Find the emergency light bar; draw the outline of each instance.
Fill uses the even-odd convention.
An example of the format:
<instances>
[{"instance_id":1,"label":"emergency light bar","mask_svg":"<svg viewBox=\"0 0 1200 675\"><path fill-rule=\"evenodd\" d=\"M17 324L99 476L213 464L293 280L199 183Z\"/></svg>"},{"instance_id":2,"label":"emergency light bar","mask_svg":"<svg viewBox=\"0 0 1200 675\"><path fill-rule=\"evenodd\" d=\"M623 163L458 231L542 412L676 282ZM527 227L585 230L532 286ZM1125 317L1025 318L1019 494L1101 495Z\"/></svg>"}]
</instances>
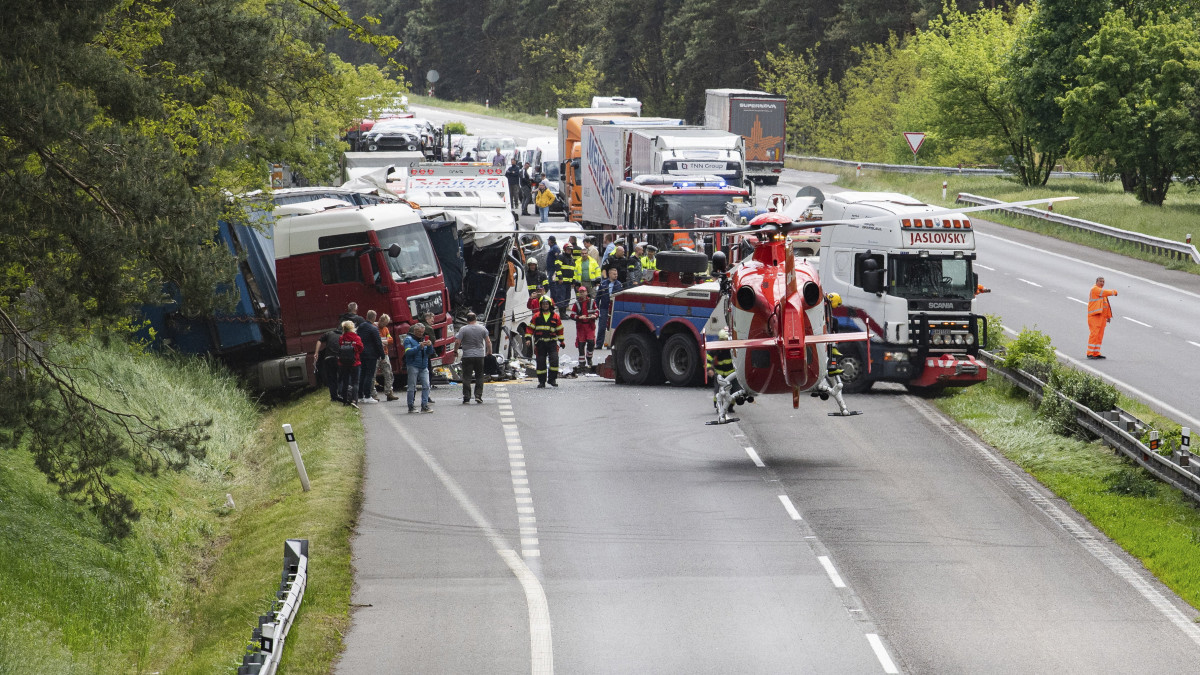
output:
<instances>
[{"instance_id":1,"label":"emergency light bar","mask_svg":"<svg viewBox=\"0 0 1200 675\"><path fill-rule=\"evenodd\" d=\"M723 180L718 180L712 181L707 180L703 181L677 181L673 183L673 187L678 188L727 188L727 183Z\"/></svg>"},{"instance_id":2,"label":"emergency light bar","mask_svg":"<svg viewBox=\"0 0 1200 675\"><path fill-rule=\"evenodd\" d=\"M969 219L964 218L960 219L938 218L922 219L918 218L912 219L905 218L901 220L901 226L903 229L914 228L933 228L939 226L946 228L950 228L971 229L971 223Z\"/></svg>"},{"instance_id":3,"label":"emergency light bar","mask_svg":"<svg viewBox=\"0 0 1200 675\"><path fill-rule=\"evenodd\" d=\"M484 177L503 176L505 171L504 167L495 167L490 165L466 163L454 163L452 164L424 164L418 167L409 169L409 176L446 177Z\"/></svg>"}]
</instances>

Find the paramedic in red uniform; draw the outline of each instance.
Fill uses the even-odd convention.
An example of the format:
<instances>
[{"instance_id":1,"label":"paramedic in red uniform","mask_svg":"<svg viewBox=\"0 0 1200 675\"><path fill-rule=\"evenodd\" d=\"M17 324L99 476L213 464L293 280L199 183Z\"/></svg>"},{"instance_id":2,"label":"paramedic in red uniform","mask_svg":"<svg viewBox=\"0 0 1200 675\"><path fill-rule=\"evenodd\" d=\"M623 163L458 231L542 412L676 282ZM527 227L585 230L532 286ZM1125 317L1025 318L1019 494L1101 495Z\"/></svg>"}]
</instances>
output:
<instances>
[{"instance_id":1,"label":"paramedic in red uniform","mask_svg":"<svg viewBox=\"0 0 1200 675\"><path fill-rule=\"evenodd\" d=\"M1089 300L1087 305L1089 333L1087 352L1087 359L1102 359L1107 358L1101 354L1101 347L1107 323L1111 321L1112 311L1107 297L1117 295L1116 291L1104 289L1105 281L1103 277L1098 277L1089 295Z\"/></svg>"}]
</instances>

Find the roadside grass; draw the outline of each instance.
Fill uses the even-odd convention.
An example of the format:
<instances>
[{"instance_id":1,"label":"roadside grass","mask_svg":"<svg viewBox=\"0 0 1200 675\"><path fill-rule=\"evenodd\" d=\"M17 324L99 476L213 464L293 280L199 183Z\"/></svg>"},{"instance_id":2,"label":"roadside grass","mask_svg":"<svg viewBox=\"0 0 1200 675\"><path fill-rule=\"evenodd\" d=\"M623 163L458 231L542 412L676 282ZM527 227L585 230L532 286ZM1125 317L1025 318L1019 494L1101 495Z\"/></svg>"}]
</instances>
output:
<instances>
[{"instance_id":1,"label":"roadside grass","mask_svg":"<svg viewBox=\"0 0 1200 675\"><path fill-rule=\"evenodd\" d=\"M281 407L264 417L230 374L200 358L171 359L92 343L54 349L54 357L75 363L74 374L85 390L104 403L172 423L212 417L207 457L179 473L165 471L156 477L134 475L127 467L112 482L132 497L143 514L128 538L111 541L91 513L63 498L36 468L24 446L0 445L0 673L74 673L226 672L237 662L257 616L267 610L282 567L282 543L286 537L308 537L313 544L314 579L287 649L305 666L327 671L341 641L336 629L348 620L349 576L348 526L356 514L362 455L361 431L354 415L309 401L319 394ZM291 461L275 421L285 414L309 442L309 471L316 485L306 501L295 498L285 478ZM231 646L202 664L193 652L207 642ZM332 456L325 435L354 460ZM237 510L224 507L226 492L235 495ZM233 577L225 570L233 564L245 566ZM248 554L252 546L263 547L261 559ZM246 561L226 559L231 553L248 556ZM295 513L280 513L285 504ZM216 619L228 613L230 623Z\"/></svg>"},{"instance_id":2,"label":"roadside grass","mask_svg":"<svg viewBox=\"0 0 1200 675\"><path fill-rule=\"evenodd\" d=\"M1024 392L1004 382L998 375L991 375L987 383L959 390L935 401L939 408L961 422L1064 500L1131 555L1141 560L1148 570L1191 605L1200 609L1200 509L1175 489L1154 480L1147 473L1098 442L1088 442L1055 434L1050 423L1034 411Z\"/></svg>"},{"instance_id":3,"label":"roadside grass","mask_svg":"<svg viewBox=\"0 0 1200 675\"><path fill-rule=\"evenodd\" d=\"M788 160L788 168L838 174L837 184L848 189L868 191L892 191L917 197L930 204L953 206L957 193L965 192L1007 201L1018 201L1065 195L1079 196L1077 200L1055 203L1053 210L1057 213L1180 242L1189 234L1200 238L1200 191L1189 191L1179 184L1173 187L1163 208L1141 204L1131 195L1122 192L1119 181L1104 183L1082 178L1051 179L1045 187L1026 188L1010 177L931 174L906 174L864 170L862 177L855 177L855 170L820 162ZM1200 266L1190 261L1179 261L1141 250L1136 246L1058 224L992 210L981 216L988 220L1068 241L1160 264L1168 268L1200 274ZM946 201L941 199L942 181L948 182Z\"/></svg>"},{"instance_id":4,"label":"roadside grass","mask_svg":"<svg viewBox=\"0 0 1200 675\"><path fill-rule=\"evenodd\" d=\"M409 102L413 104L465 112L477 115L501 118L523 123L552 127L557 127L557 118L504 109L496 105L488 107L482 104L447 100L429 97L408 93ZM468 133L472 133L469 124L467 124Z\"/></svg>"}]
</instances>

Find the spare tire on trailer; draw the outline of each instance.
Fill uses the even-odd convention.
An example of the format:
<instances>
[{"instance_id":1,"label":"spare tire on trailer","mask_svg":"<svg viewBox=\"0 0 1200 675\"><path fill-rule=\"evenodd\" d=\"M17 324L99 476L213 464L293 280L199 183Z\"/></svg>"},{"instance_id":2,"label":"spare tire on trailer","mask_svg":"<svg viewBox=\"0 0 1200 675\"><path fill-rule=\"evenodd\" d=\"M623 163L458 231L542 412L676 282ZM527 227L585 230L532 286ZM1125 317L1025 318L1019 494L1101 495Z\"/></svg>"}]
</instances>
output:
<instances>
[{"instance_id":1,"label":"spare tire on trailer","mask_svg":"<svg viewBox=\"0 0 1200 675\"><path fill-rule=\"evenodd\" d=\"M657 269L661 271L680 273L705 273L708 269L708 258L703 253L683 251L663 251L656 256Z\"/></svg>"}]
</instances>

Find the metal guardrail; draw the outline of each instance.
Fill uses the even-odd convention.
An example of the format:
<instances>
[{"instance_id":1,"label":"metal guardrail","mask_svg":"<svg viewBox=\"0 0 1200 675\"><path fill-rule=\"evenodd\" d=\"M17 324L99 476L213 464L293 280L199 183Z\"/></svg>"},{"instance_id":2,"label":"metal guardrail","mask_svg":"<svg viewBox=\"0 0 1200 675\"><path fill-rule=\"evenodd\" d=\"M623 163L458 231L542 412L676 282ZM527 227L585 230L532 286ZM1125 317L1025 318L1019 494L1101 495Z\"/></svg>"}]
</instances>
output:
<instances>
[{"instance_id":1,"label":"metal guardrail","mask_svg":"<svg viewBox=\"0 0 1200 675\"><path fill-rule=\"evenodd\" d=\"M1140 441L1133 433L1141 433L1147 426L1127 411L1119 409L1102 412L1094 411L1058 392L1052 392L1076 408L1075 420L1080 426L1094 434L1110 447L1115 449L1162 481L1178 489L1195 501L1200 502L1200 458L1185 449L1175 452L1172 457L1164 457ZM1011 370L998 364L996 355L981 349L978 355L990 365L991 370L1039 400L1045 395L1045 383L1032 374L1022 370Z\"/></svg>"},{"instance_id":2,"label":"metal guardrail","mask_svg":"<svg viewBox=\"0 0 1200 675\"><path fill-rule=\"evenodd\" d=\"M243 656L242 664L237 670L237 675L274 675L279 667L286 637L294 621L307 587L308 539L287 539L285 543L283 568L279 590L270 612L259 617L258 626L253 631L252 640Z\"/></svg>"},{"instance_id":3,"label":"metal guardrail","mask_svg":"<svg viewBox=\"0 0 1200 675\"><path fill-rule=\"evenodd\" d=\"M1008 175L1012 173L1002 169L992 169L957 167L910 165L895 165L879 163L865 162L810 156L804 156L787 154L784 158L789 159L823 162L850 168L858 167L896 173L954 174L967 175ZM1052 172L1050 177L1059 178L1073 177L1086 178L1095 178L1095 174L1091 172Z\"/></svg>"},{"instance_id":4,"label":"metal guardrail","mask_svg":"<svg viewBox=\"0 0 1200 675\"><path fill-rule=\"evenodd\" d=\"M1200 265L1200 251L1192 244L1178 242L1136 232L1128 231L1098 223L1028 207L1007 207L1000 210L1056 223L1083 230L1135 245L1144 250L1175 259L1189 259ZM958 193L957 202L975 205L998 204L1002 201L966 193Z\"/></svg>"}]
</instances>

